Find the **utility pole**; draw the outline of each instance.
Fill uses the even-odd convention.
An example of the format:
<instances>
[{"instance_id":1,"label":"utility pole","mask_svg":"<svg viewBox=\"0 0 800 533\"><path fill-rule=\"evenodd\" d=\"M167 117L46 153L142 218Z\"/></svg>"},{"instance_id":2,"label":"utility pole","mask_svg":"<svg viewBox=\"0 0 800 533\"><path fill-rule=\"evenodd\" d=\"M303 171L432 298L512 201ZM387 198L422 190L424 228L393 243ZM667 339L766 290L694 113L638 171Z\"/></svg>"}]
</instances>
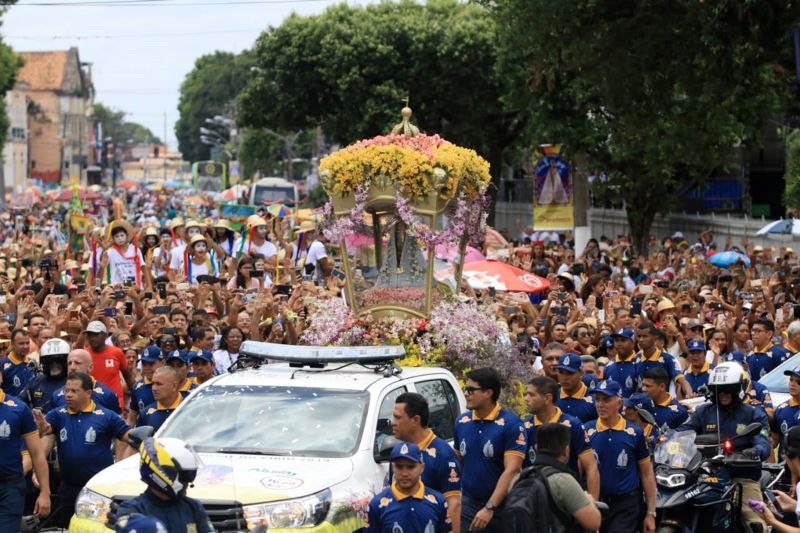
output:
<instances>
[{"instance_id":1,"label":"utility pole","mask_svg":"<svg viewBox=\"0 0 800 533\"><path fill-rule=\"evenodd\" d=\"M164 153L162 154L163 160L163 178L166 183L167 177L167 160L166 156L168 151L167 128L167 114L165 110L164 115L163 132L164 138L163 143L164 141Z\"/></svg>"}]
</instances>

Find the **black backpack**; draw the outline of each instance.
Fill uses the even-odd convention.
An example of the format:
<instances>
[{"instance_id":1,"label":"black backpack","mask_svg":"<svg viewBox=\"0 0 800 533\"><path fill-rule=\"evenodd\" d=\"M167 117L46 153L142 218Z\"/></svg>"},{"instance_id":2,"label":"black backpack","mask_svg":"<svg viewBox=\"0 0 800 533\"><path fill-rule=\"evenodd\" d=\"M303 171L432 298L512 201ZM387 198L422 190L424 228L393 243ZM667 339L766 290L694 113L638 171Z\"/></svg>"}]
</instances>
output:
<instances>
[{"instance_id":1,"label":"black backpack","mask_svg":"<svg viewBox=\"0 0 800 533\"><path fill-rule=\"evenodd\" d=\"M569 531L574 531L574 521L572 517L567 517L554 505L546 480L550 475L564 471L551 466L543 465L535 465L522 470L517 481L509 492L504 501L502 508L505 522L509 528L509 533L552 533L556 528L552 516L557 515L561 524Z\"/></svg>"}]
</instances>

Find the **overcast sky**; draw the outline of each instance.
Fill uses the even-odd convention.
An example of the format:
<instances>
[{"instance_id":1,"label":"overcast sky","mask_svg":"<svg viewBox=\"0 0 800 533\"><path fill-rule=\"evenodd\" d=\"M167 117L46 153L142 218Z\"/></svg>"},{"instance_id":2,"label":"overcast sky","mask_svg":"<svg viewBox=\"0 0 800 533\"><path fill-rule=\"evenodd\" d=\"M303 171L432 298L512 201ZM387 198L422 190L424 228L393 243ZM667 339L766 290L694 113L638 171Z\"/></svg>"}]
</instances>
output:
<instances>
[{"instance_id":1,"label":"overcast sky","mask_svg":"<svg viewBox=\"0 0 800 533\"><path fill-rule=\"evenodd\" d=\"M289 13L315 14L340 1L330 0L22 0L3 17L1 32L4 41L18 51L65 50L72 46L78 47L82 62L91 62L96 94L96 101L127 112L129 120L144 124L160 137L164 138L164 112L167 120L167 136L170 149L176 149L174 124L178 117L177 107L180 84L199 56L218 50L238 52L251 46L261 31L269 26L277 26ZM106 5L113 2L147 4L143 5ZM45 6L27 5L37 3L70 4ZM76 5L97 2L104 5ZM244 5L240 2L259 2Z\"/></svg>"}]
</instances>

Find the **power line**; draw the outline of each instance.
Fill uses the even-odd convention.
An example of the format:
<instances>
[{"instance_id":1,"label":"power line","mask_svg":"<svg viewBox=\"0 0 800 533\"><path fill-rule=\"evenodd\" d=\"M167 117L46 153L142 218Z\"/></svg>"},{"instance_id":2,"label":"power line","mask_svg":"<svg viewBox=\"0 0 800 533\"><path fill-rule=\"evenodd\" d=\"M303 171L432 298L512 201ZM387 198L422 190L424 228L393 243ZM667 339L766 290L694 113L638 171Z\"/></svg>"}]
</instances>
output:
<instances>
[{"instance_id":1,"label":"power line","mask_svg":"<svg viewBox=\"0 0 800 533\"><path fill-rule=\"evenodd\" d=\"M72 7L167 7L229 5L285 4L293 4L323 2L328 2L331 0L236 0L201 2L184 2L180 3L163 0L123 0L116 2L104 0L81 0L74 2L34 2L11 4L4 4L0 3L0 7L61 7L65 6Z\"/></svg>"},{"instance_id":2,"label":"power line","mask_svg":"<svg viewBox=\"0 0 800 533\"><path fill-rule=\"evenodd\" d=\"M47 36L9 35L3 36L7 39L46 40L77 40L100 39L150 38L157 37L187 36L221 34L246 33L259 32L264 30L264 28L255 28L251 29L225 30L194 32L164 33L136 34L106 35L96 35L74 36L63 35Z\"/></svg>"}]
</instances>

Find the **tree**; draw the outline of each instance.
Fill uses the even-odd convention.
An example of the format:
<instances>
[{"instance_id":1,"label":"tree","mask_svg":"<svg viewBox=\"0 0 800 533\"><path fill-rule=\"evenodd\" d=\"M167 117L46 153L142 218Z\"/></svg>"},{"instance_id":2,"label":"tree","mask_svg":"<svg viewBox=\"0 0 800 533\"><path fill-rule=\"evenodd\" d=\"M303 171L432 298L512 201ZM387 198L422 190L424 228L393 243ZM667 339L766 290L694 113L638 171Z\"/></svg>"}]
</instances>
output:
<instances>
[{"instance_id":1,"label":"tree","mask_svg":"<svg viewBox=\"0 0 800 533\"><path fill-rule=\"evenodd\" d=\"M11 48L0 41L0 94L4 94L14 87L17 73L24 63L22 57L15 54ZM10 122L7 113L7 108L6 101L3 97L0 101L0 145L4 145L10 126ZM0 10L1 15L5 10Z\"/></svg>"},{"instance_id":2,"label":"tree","mask_svg":"<svg viewBox=\"0 0 800 533\"><path fill-rule=\"evenodd\" d=\"M178 108L179 118L176 124L176 135L183 158L190 161L210 160L210 146L202 143L200 137L200 127L210 128L206 120L218 115L229 116L233 114L233 100L252 75L251 69L253 65L252 55L248 50L238 54L218 51L198 58L193 69L189 72L181 85Z\"/></svg>"},{"instance_id":3,"label":"tree","mask_svg":"<svg viewBox=\"0 0 800 533\"><path fill-rule=\"evenodd\" d=\"M508 77L511 102L530 113L531 136L539 142L560 142L587 155L590 167L600 169L610 180L606 183L619 189L625 202L632 236L639 249L644 249L654 217L675 207L679 192L701 184L713 170L721 167L736 143L757 143L765 117L774 117L784 109L789 97L792 55L788 28L799 18L797 5L776 0L748 1L647 0L554 2L546 0L497 0L491 4L500 32L502 68Z\"/></svg>"},{"instance_id":4,"label":"tree","mask_svg":"<svg viewBox=\"0 0 800 533\"><path fill-rule=\"evenodd\" d=\"M94 103L94 116L101 124L104 137L110 137L113 143L117 144L130 142L138 144L162 144L162 140L154 134L146 127L140 124L133 122L125 121L126 112L110 108L100 103Z\"/></svg>"},{"instance_id":5,"label":"tree","mask_svg":"<svg viewBox=\"0 0 800 533\"><path fill-rule=\"evenodd\" d=\"M340 5L329 8L321 15L307 17L292 15L276 28L270 28L259 37L255 47L257 72L238 99L238 120L246 126L288 131L309 130L319 126L333 143L348 144L358 139L385 133L398 122L402 98L410 96L415 115L412 120L425 132L439 134L456 143L474 148L490 161L495 184L501 176L504 151L517 137L524 122L522 116L502 103L505 81L497 71L495 26L488 12L480 6L460 3L455 0L431 0L425 6L409 1L371 5L364 8ZM496 198L496 187L490 191Z\"/></svg>"}]
</instances>

